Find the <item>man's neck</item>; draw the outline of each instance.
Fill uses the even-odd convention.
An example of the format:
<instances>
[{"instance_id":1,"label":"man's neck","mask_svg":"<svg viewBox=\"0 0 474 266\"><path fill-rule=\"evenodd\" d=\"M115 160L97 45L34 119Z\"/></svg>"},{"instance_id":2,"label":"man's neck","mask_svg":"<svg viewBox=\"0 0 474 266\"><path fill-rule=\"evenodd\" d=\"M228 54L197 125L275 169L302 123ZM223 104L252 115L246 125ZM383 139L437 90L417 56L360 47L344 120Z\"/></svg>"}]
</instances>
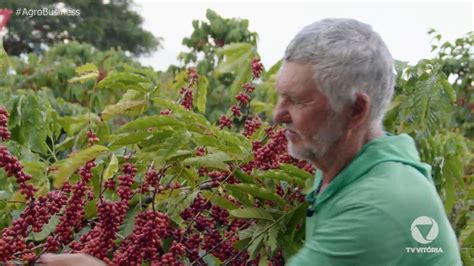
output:
<instances>
[{"instance_id":1,"label":"man's neck","mask_svg":"<svg viewBox=\"0 0 474 266\"><path fill-rule=\"evenodd\" d=\"M321 170L323 179L319 193L321 193L338 174L353 160L356 155L364 145L373 139L383 136L384 132L380 129L381 130L375 130L359 136L348 137L347 135L337 142L335 144L318 162L313 162L315 166Z\"/></svg>"}]
</instances>

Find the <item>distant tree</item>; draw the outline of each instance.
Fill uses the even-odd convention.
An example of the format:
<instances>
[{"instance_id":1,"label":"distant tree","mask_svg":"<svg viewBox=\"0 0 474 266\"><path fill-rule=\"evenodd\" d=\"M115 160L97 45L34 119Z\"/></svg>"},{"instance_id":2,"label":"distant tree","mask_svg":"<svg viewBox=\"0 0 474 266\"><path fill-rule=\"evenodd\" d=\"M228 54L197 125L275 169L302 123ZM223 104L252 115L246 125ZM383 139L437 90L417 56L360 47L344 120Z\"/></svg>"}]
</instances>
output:
<instances>
[{"instance_id":1,"label":"distant tree","mask_svg":"<svg viewBox=\"0 0 474 266\"><path fill-rule=\"evenodd\" d=\"M152 33L142 29L143 18L130 8L134 5L132 0L113 0L109 1L95 0L66 0L62 1L46 0L37 1L23 0L2 0L0 8L8 8L14 11L8 25L8 33L4 38L3 44L8 54L17 55L22 53L35 52L40 53L48 46L56 42L72 41L87 42L102 50L120 47L123 51L128 51L135 55L145 54L151 52L159 47L160 39L155 37ZM70 16L58 16L48 15L28 17L22 10L39 10L44 8L51 10L67 10L71 11L76 10L81 14ZM19 15L15 14L17 10L22 11Z\"/></svg>"},{"instance_id":2,"label":"distant tree","mask_svg":"<svg viewBox=\"0 0 474 266\"><path fill-rule=\"evenodd\" d=\"M194 30L189 37L185 37L182 42L186 47L190 48L190 52L184 52L180 53L179 58L185 65L192 64L196 64L200 74L209 74L219 61L216 54L216 50L227 44L234 43L247 43L257 46L258 33L249 31L249 22L247 19L231 18L224 18L211 9L207 9L206 14L207 21L192 20L192 24Z\"/></svg>"}]
</instances>

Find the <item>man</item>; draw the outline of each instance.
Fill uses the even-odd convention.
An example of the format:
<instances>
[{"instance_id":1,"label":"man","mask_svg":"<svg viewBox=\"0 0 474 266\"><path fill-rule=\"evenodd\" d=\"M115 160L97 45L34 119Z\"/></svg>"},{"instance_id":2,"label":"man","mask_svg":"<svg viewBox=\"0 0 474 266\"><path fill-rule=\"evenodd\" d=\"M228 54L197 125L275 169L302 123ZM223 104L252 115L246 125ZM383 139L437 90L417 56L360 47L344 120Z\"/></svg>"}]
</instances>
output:
<instances>
[{"instance_id":1,"label":"man","mask_svg":"<svg viewBox=\"0 0 474 266\"><path fill-rule=\"evenodd\" d=\"M421 162L413 140L407 135L394 136L384 132L382 126L384 112L392 97L394 84L393 60L386 46L378 34L373 31L369 25L350 19L325 19L309 25L299 32L288 46L277 81L278 103L274 111L274 121L285 125L290 154L294 157L312 162L318 169L314 189L307 197L311 204L307 212L306 231L306 240L302 249L287 262L291 265L461 265L457 241L431 179L429 166ZM41 259L49 265L80 265L79 260L88 265L101 264L87 255L50 255Z\"/></svg>"},{"instance_id":2,"label":"man","mask_svg":"<svg viewBox=\"0 0 474 266\"><path fill-rule=\"evenodd\" d=\"M461 265L459 250L455 235L446 216L442 203L432 182L429 166L421 162L413 140L407 135L394 136L384 132L382 126L384 113L392 97L394 85L393 60L381 37L368 25L352 19L325 19L304 27L294 38L286 49L284 61L277 80L278 104L274 111L274 121L286 125L289 153L294 157L312 162L318 169L313 192L306 196L311 204L307 212L306 227L306 238L303 248L288 261L288 265Z\"/></svg>"}]
</instances>

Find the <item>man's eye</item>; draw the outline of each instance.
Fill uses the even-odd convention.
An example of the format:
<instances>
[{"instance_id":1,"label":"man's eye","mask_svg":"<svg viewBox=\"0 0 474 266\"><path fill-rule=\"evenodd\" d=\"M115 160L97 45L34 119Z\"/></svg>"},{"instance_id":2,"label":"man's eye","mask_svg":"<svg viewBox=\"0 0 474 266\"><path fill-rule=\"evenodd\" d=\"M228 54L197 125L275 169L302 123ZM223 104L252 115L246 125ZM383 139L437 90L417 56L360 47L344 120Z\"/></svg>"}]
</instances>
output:
<instances>
[{"instance_id":1,"label":"man's eye","mask_svg":"<svg viewBox=\"0 0 474 266\"><path fill-rule=\"evenodd\" d=\"M301 101L299 99L291 98L289 99L292 103L297 104L301 103Z\"/></svg>"},{"instance_id":2,"label":"man's eye","mask_svg":"<svg viewBox=\"0 0 474 266\"><path fill-rule=\"evenodd\" d=\"M303 101L299 100L292 100L292 103L295 105L304 105L305 103Z\"/></svg>"}]
</instances>

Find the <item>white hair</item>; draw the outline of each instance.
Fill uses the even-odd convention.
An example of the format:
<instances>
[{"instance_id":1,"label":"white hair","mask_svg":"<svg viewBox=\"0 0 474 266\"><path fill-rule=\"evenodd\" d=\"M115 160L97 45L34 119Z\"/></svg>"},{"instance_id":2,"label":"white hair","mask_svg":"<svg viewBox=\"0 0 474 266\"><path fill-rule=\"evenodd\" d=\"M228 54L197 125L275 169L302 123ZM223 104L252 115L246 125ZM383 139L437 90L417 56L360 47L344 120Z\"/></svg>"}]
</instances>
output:
<instances>
[{"instance_id":1,"label":"white hair","mask_svg":"<svg viewBox=\"0 0 474 266\"><path fill-rule=\"evenodd\" d=\"M355 92L364 92L371 98L370 121L371 127L381 125L386 109L392 98L394 83L393 60L389 51L379 34L372 30L371 26L353 19L343 19L331 18L318 21L305 27L295 36L286 49L284 57L284 61L307 63L312 65L314 73L313 77L317 88L328 97L330 107L336 112L340 112L347 103L355 101Z\"/></svg>"}]
</instances>

